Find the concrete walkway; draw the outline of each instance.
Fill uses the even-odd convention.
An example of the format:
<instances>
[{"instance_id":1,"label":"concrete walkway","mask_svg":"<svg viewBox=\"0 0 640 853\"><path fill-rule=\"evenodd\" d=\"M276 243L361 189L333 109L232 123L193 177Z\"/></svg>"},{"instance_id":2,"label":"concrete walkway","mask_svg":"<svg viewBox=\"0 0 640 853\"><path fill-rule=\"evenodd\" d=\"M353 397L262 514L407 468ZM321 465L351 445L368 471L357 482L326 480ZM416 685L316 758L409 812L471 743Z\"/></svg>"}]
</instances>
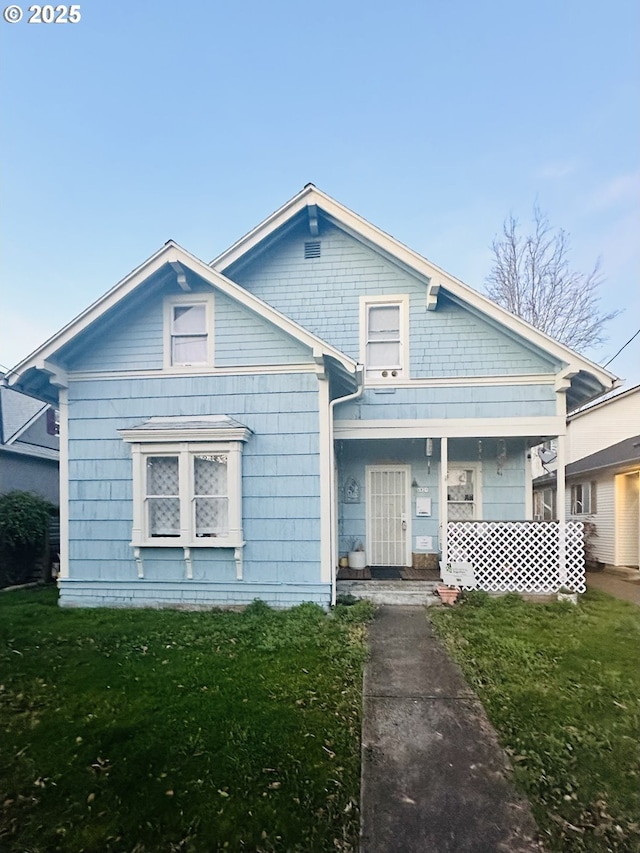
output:
<instances>
[{"instance_id":1,"label":"concrete walkway","mask_svg":"<svg viewBox=\"0 0 640 853\"><path fill-rule=\"evenodd\" d=\"M594 588L605 592L617 598L628 601L640 606L640 578L630 574L626 577L614 574L607 571L601 572L587 572L586 577L587 589Z\"/></svg>"},{"instance_id":2,"label":"concrete walkway","mask_svg":"<svg viewBox=\"0 0 640 853\"><path fill-rule=\"evenodd\" d=\"M364 716L362 742L362 824L361 853L536 853L542 849L535 840L536 829L527 803L518 798L509 779L508 762L476 696L435 637L424 607L383 606L369 629L371 654L364 675Z\"/></svg>"}]
</instances>

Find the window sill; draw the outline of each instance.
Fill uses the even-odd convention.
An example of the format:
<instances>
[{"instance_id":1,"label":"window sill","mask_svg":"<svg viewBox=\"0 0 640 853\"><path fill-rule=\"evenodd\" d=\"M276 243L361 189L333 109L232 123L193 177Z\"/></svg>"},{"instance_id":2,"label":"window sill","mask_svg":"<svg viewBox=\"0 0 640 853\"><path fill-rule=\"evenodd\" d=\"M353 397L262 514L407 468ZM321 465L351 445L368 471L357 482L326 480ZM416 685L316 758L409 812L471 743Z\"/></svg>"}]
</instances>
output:
<instances>
[{"instance_id":1,"label":"window sill","mask_svg":"<svg viewBox=\"0 0 640 853\"><path fill-rule=\"evenodd\" d=\"M159 538L132 542L132 547L143 548L233 548L239 548L244 546L245 542L242 538L226 537L199 537L194 540L189 540L178 537L157 537Z\"/></svg>"}]
</instances>

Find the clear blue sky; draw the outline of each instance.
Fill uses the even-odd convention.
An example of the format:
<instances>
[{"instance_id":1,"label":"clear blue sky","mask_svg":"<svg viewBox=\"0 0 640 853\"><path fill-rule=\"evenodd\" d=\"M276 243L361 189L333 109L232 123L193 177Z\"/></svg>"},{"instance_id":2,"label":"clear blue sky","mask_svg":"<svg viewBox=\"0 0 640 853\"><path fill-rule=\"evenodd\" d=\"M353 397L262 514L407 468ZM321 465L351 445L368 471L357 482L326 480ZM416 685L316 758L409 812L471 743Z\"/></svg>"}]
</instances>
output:
<instances>
[{"instance_id":1,"label":"clear blue sky","mask_svg":"<svg viewBox=\"0 0 640 853\"><path fill-rule=\"evenodd\" d=\"M310 182L479 290L492 261L488 246L509 212L526 221L536 198L553 223L571 233L573 266L586 272L601 255L607 283L602 291L602 307L626 309L609 327L610 341L589 356L602 364L640 328L640 4L635 0L539 0L535 4L502 0L419 0L220 2L209 0L84 0L78 24L27 24L27 15L16 25L0 20L2 93L0 166L2 171L0 363L12 367L172 237L207 262ZM640 383L640 335L609 367L630 384Z\"/></svg>"}]
</instances>

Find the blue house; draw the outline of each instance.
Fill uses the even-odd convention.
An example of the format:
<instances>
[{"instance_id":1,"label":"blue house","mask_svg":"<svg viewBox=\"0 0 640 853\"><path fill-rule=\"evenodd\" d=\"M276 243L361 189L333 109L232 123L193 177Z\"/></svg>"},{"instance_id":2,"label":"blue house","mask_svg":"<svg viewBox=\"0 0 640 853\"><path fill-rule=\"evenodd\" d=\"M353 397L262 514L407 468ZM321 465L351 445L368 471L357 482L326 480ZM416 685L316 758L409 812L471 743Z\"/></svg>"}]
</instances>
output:
<instances>
[{"instance_id":1,"label":"blue house","mask_svg":"<svg viewBox=\"0 0 640 853\"><path fill-rule=\"evenodd\" d=\"M338 558L361 540L368 566L440 565L443 578L491 589L548 591L567 581L580 590L584 583L581 532L562 517L551 523L534 523L528 449L551 436L557 440L561 480L567 412L615 387L616 377L513 316L309 184L302 191L209 264L170 241L11 372L10 385L59 406L61 449L61 605L182 606L242 605L259 597L278 607L313 600L327 606L335 599Z\"/></svg>"}]
</instances>

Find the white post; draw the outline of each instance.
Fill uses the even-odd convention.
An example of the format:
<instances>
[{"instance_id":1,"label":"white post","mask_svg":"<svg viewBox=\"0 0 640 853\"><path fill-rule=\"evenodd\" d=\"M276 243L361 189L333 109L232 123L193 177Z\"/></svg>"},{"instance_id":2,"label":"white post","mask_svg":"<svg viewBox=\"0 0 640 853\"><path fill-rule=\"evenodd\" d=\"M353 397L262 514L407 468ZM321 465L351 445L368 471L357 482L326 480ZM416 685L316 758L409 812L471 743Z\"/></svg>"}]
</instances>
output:
<instances>
[{"instance_id":1,"label":"white post","mask_svg":"<svg viewBox=\"0 0 640 853\"><path fill-rule=\"evenodd\" d=\"M447 437L441 437L440 449L439 504L440 534L441 566L441 573L446 570L448 559L447 526L448 520L447 488L448 472L448 441Z\"/></svg>"},{"instance_id":2,"label":"white post","mask_svg":"<svg viewBox=\"0 0 640 853\"><path fill-rule=\"evenodd\" d=\"M565 491L566 435L557 435L556 505L559 531L559 573L561 585L565 583L567 577L566 566L566 504Z\"/></svg>"},{"instance_id":3,"label":"white post","mask_svg":"<svg viewBox=\"0 0 640 853\"><path fill-rule=\"evenodd\" d=\"M59 413L59 474L60 490L59 494L60 510L60 558L59 579L65 579L69 577L69 520L70 516L69 505L69 413L68 392L67 388L59 388Z\"/></svg>"}]
</instances>

